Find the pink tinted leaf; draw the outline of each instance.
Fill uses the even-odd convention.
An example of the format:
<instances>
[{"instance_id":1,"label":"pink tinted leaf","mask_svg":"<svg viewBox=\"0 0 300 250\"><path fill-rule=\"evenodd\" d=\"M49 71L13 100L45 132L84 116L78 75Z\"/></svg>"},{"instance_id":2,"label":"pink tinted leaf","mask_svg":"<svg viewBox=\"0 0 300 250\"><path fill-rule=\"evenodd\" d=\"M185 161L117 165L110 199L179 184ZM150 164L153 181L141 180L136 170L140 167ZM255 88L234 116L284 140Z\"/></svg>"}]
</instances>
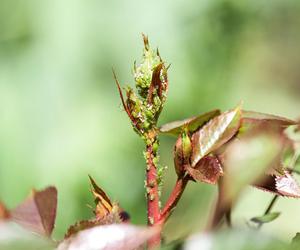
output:
<instances>
[{"instance_id":1,"label":"pink tinted leaf","mask_svg":"<svg viewBox=\"0 0 300 250\"><path fill-rule=\"evenodd\" d=\"M290 173L286 171L284 175L278 176L271 176L269 175L264 178L264 180L254 184L254 186L265 191L273 193L282 196L287 197L300 198L300 188L298 183L297 182Z\"/></svg>"},{"instance_id":2,"label":"pink tinted leaf","mask_svg":"<svg viewBox=\"0 0 300 250\"><path fill-rule=\"evenodd\" d=\"M189 173L193 180L202 182L210 184L216 184L219 179L219 177L223 175L223 170L221 164L217 158L212 156L206 156L200 160L194 168L188 166L186 170Z\"/></svg>"},{"instance_id":3,"label":"pink tinted leaf","mask_svg":"<svg viewBox=\"0 0 300 250\"><path fill-rule=\"evenodd\" d=\"M239 132L242 133L246 132L258 126L265 125L269 127L270 128L276 129L283 130L289 126L298 124L294 121L283 117L267 114L251 111L247 111L243 110L242 115L242 122L241 127Z\"/></svg>"},{"instance_id":4,"label":"pink tinted leaf","mask_svg":"<svg viewBox=\"0 0 300 250\"><path fill-rule=\"evenodd\" d=\"M159 129L160 133L173 135L178 136L183 130L185 127L190 132L194 132L210 120L221 113L220 112L219 110L213 110L213 111L193 117L178 121L171 122L161 126Z\"/></svg>"},{"instance_id":5,"label":"pink tinted leaf","mask_svg":"<svg viewBox=\"0 0 300 250\"><path fill-rule=\"evenodd\" d=\"M215 117L206 124L199 130L193 134L192 139L193 146L193 150L191 158L191 162L192 168L198 163L200 159L217 149L231 139L239 129L241 116L241 109L239 105L238 107L232 110L225 112L220 115Z\"/></svg>"},{"instance_id":6,"label":"pink tinted leaf","mask_svg":"<svg viewBox=\"0 0 300 250\"><path fill-rule=\"evenodd\" d=\"M33 190L32 194L21 204L11 212L13 220L19 224L32 231L41 235L50 236L53 230L56 216L57 202L57 191L55 187L49 187L44 190L40 191Z\"/></svg>"},{"instance_id":7,"label":"pink tinted leaf","mask_svg":"<svg viewBox=\"0 0 300 250\"><path fill-rule=\"evenodd\" d=\"M95 227L83 230L65 240L59 245L57 250L81 250L86 249L109 250L132 250L137 248L141 246L145 243L151 238L160 232L160 228L153 227L149 228L136 226L129 224L110 224L112 225L95 226Z\"/></svg>"},{"instance_id":8,"label":"pink tinted leaf","mask_svg":"<svg viewBox=\"0 0 300 250\"><path fill-rule=\"evenodd\" d=\"M295 125L297 124L297 122L286 118L274 115L257 112L253 111L249 111L243 110L242 117L243 120L248 119L263 121L265 121L276 122L282 126L286 126Z\"/></svg>"}]
</instances>

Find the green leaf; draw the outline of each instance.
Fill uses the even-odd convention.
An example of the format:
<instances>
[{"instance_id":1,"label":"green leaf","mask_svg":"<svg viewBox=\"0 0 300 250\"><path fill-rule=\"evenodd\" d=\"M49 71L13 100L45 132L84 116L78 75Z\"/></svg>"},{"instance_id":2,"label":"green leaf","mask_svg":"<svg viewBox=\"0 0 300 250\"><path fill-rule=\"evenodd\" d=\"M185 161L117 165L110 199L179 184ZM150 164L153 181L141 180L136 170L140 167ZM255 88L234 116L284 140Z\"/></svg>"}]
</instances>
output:
<instances>
[{"instance_id":1,"label":"green leaf","mask_svg":"<svg viewBox=\"0 0 300 250\"><path fill-rule=\"evenodd\" d=\"M232 110L223 113L215 117L211 120L199 130L193 134L192 138L193 150L191 158L191 162L192 168L205 156L217 149L231 139L239 129L241 116L241 109L239 105L238 107Z\"/></svg>"},{"instance_id":2,"label":"green leaf","mask_svg":"<svg viewBox=\"0 0 300 250\"><path fill-rule=\"evenodd\" d=\"M295 236L294 236L292 240L292 244L297 244L295 243L299 244L300 242L300 234L298 231Z\"/></svg>"},{"instance_id":3,"label":"green leaf","mask_svg":"<svg viewBox=\"0 0 300 250\"><path fill-rule=\"evenodd\" d=\"M251 218L251 221L262 224L264 223L268 223L274 220L279 217L280 213L281 212L273 212L262 216L258 216L253 218Z\"/></svg>"},{"instance_id":4,"label":"green leaf","mask_svg":"<svg viewBox=\"0 0 300 250\"><path fill-rule=\"evenodd\" d=\"M220 114L220 110L214 110L207 113L196 116L182 120L171 122L161 126L158 131L163 134L166 134L178 136L180 134L181 134L185 127L187 131L192 133L198 129L210 120Z\"/></svg>"}]
</instances>

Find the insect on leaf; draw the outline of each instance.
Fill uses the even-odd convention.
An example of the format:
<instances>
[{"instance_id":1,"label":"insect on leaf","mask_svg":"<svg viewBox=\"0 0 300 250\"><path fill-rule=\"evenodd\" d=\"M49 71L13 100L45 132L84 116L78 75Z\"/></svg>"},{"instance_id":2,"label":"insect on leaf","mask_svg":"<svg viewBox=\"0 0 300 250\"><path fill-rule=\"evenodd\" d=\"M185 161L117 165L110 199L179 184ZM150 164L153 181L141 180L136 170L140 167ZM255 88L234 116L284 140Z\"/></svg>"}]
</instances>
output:
<instances>
[{"instance_id":1,"label":"insect on leaf","mask_svg":"<svg viewBox=\"0 0 300 250\"><path fill-rule=\"evenodd\" d=\"M232 138L238 130L240 125L241 113L241 107L239 106L232 110L223 113L217 116L212 119L199 130L193 134L192 139L193 146L193 150L191 158L191 162L192 168L198 163L200 159L217 149Z\"/></svg>"},{"instance_id":2,"label":"insect on leaf","mask_svg":"<svg viewBox=\"0 0 300 250\"><path fill-rule=\"evenodd\" d=\"M252 220L250 221L254 221L253 222L262 224L264 223L268 223L275 220L275 219L279 217L280 213L281 212L273 212L262 216L258 216L250 219Z\"/></svg>"},{"instance_id":3,"label":"insect on leaf","mask_svg":"<svg viewBox=\"0 0 300 250\"><path fill-rule=\"evenodd\" d=\"M158 131L163 134L166 134L178 136L180 134L181 134L184 128L187 128L188 131L192 133L198 129L210 120L220 114L220 110L213 110L213 111L193 117L182 120L171 122L161 126Z\"/></svg>"}]
</instances>

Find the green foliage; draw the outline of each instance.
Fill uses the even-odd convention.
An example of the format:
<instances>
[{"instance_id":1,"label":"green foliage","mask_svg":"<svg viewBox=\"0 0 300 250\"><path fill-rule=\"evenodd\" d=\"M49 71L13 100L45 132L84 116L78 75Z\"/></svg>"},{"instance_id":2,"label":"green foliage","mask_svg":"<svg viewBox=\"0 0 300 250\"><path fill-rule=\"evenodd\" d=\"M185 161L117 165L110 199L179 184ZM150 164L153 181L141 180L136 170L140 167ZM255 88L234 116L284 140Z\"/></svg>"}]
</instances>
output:
<instances>
[{"instance_id":1,"label":"green foliage","mask_svg":"<svg viewBox=\"0 0 300 250\"><path fill-rule=\"evenodd\" d=\"M271 222L278 218L280 214L280 212L271 212L273 213L269 213L262 216L259 216L251 218L251 221L255 222L260 224L267 223Z\"/></svg>"}]
</instances>

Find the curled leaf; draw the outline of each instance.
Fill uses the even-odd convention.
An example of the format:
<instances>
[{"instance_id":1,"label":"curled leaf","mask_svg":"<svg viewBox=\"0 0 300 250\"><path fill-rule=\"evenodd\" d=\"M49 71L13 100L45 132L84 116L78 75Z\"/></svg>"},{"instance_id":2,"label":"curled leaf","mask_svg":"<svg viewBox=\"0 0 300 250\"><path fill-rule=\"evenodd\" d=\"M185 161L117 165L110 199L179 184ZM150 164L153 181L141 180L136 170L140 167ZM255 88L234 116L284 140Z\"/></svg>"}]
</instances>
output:
<instances>
[{"instance_id":1,"label":"curled leaf","mask_svg":"<svg viewBox=\"0 0 300 250\"><path fill-rule=\"evenodd\" d=\"M217 158L213 156L206 156L200 160L194 168L188 166L186 170L192 178L193 180L202 182L210 184L216 184L219 179L219 177L223 175L223 170L221 164Z\"/></svg>"},{"instance_id":2,"label":"curled leaf","mask_svg":"<svg viewBox=\"0 0 300 250\"><path fill-rule=\"evenodd\" d=\"M155 235L160 232L160 228L152 227L150 228L134 226L129 224L110 224L112 225L97 226L90 228L86 229L75 234L65 240L59 245L57 250L78 250L89 249L106 250L110 249L115 250L132 250L137 248L141 246L148 240Z\"/></svg>"},{"instance_id":3,"label":"curled leaf","mask_svg":"<svg viewBox=\"0 0 300 250\"><path fill-rule=\"evenodd\" d=\"M24 227L36 233L47 236L50 236L53 230L56 216L57 202L57 191L55 187L49 187L41 191L37 191L33 190L30 196L21 204L13 210L12 209L11 215L13 220Z\"/></svg>"},{"instance_id":4,"label":"curled leaf","mask_svg":"<svg viewBox=\"0 0 300 250\"><path fill-rule=\"evenodd\" d=\"M161 126L159 129L159 133L173 135L177 136L183 132L184 128L186 128L188 132L192 133L201 127L210 120L220 114L220 110L214 110L207 113L196 116L182 120L171 122Z\"/></svg>"},{"instance_id":5,"label":"curled leaf","mask_svg":"<svg viewBox=\"0 0 300 250\"><path fill-rule=\"evenodd\" d=\"M262 224L271 222L275 220L275 219L279 217L280 213L281 212L271 212L273 213L269 213L262 216L258 216L253 218L251 218L251 222L252 221L256 223Z\"/></svg>"},{"instance_id":6,"label":"curled leaf","mask_svg":"<svg viewBox=\"0 0 300 250\"><path fill-rule=\"evenodd\" d=\"M92 187L92 192L94 196L95 200L96 207L94 211L96 218L96 220L100 220L102 224L108 224L124 222L129 220L129 216L128 213L123 210L117 203L113 203L107 195L96 183L94 179L90 176L89 176Z\"/></svg>"},{"instance_id":7,"label":"curled leaf","mask_svg":"<svg viewBox=\"0 0 300 250\"><path fill-rule=\"evenodd\" d=\"M200 159L217 149L232 138L238 130L240 125L241 113L241 109L239 105L238 107L233 110L228 111L221 114L212 119L199 130L193 134L192 139L193 146L193 150L191 158L191 162L192 168L198 163Z\"/></svg>"},{"instance_id":8,"label":"curled leaf","mask_svg":"<svg viewBox=\"0 0 300 250\"><path fill-rule=\"evenodd\" d=\"M102 218L111 213L113 208L113 205L110 199L103 190L99 187L91 176L89 176L92 187L92 192L95 198L95 200L96 208L94 212L97 218Z\"/></svg>"}]
</instances>

